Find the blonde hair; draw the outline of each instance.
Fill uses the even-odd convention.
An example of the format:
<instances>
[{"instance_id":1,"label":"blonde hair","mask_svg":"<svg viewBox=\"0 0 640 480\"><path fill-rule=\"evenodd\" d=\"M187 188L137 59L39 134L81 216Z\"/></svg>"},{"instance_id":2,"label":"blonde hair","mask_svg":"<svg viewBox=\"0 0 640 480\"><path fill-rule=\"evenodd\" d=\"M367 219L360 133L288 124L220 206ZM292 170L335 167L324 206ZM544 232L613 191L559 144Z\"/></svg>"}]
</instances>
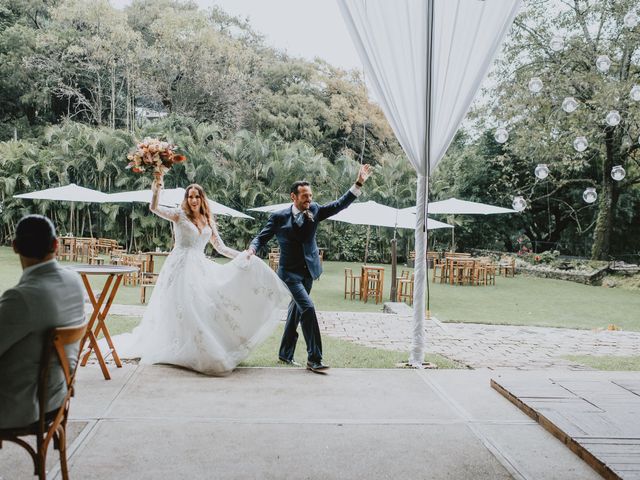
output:
<instances>
[{"instance_id":1,"label":"blonde hair","mask_svg":"<svg viewBox=\"0 0 640 480\"><path fill-rule=\"evenodd\" d=\"M189 192L194 189L199 193L201 201L199 213L204 216L206 220L208 225L212 228L212 218L211 213L207 199L206 195L202 187L198 184L191 184L185 188L185 195L181 206L186 215L192 223L197 224L195 216L188 203Z\"/></svg>"}]
</instances>

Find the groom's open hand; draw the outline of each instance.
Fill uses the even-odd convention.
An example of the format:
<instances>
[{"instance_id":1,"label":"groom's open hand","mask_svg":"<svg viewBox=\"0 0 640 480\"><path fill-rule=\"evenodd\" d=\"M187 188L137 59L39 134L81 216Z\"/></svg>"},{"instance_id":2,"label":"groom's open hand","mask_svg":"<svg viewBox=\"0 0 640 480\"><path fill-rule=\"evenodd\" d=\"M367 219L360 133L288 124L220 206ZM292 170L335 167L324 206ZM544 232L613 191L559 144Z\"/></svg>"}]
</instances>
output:
<instances>
[{"instance_id":1,"label":"groom's open hand","mask_svg":"<svg viewBox=\"0 0 640 480\"><path fill-rule=\"evenodd\" d=\"M367 164L363 164L360 168L356 182L356 184L364 184L369 177L370 177L373 172L373 168L371 165Z\"/></svg>"}]
</instances>

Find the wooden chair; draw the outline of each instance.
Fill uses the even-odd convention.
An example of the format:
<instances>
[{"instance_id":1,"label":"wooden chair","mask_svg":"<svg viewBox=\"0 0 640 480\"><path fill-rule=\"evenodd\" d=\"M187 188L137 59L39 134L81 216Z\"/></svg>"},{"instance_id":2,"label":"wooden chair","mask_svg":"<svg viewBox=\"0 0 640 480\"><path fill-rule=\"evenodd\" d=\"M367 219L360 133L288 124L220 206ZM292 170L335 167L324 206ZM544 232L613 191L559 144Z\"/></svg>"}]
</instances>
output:
<instances>
[{"instance_id":1,"label":"wooden chair","mask_svg":"<svg viewBox=\"0 0 640 480\"><path fill-rule=\"evenodd\" d=\"M113 248L110 253L110 263L114 265L117 265L122 264L122 260L124 255L126 255L126 250L123 248L117 247L119 248Z\"/></svg>"},{"instance_id":2,"label":"wooden chair","mask_svg":"<svg viewBox=\"0 0 640 480\"><path fill-rule=\"evenodd\" d=\"M402 277L398 278L397 283L397 298L399 302L406 301L410 305L412 305L414 293L414 273L409 277Z\"/></svg>"},{"instance_id":3,"label":"wooden chair","mask_svg":"<svg viewBox=\"0 0 640 480\"><path fill-rule=\"evenodd\" d=\"M140 301L142 304L146 304L146 288L154 287L160 274L158 274L151 272L142 272L140 276L140 286L141 290L140 295Z\"/></svg>"},{"instance_id":4,"label":"wooden chair","mask_svg":"<svg viewBox=\"0 0 640 480\"><path fill-rule=\"evenodd\" d=\"M279 267L279 259L280 255L279 252L271 252L268 257L269 265L269 267L273 270L277 272L277 271Z\"/></svg>"},{"instance_id":5,"label":"wooden chair","mask_svg":"<svg viewBox=\"0 0 640 480\"><path fill-rule=\"evenodd\" d=\"M52 440L55 449L59 450L60 458L60 467L63 480L69 480L66 453L66 429L70 403L70 399L74 393L73 387L76 373L79 362L80 350L76 356L75 366L70 366L65 350L65 346L80 342L87 328L87 323L78 326L57 328L49 331L44 344L40 363L37 390L39 409L39 420L33 424L16 428L0 429L0 449L3 441L10 441L19 445L27 450L34 462L34 474L41 480L46 479L46 459L48 447ZM48 397L47 388L52 362L52 358L56 358L63 370L67 391L63 401L59 408L50 412L45 412ZM37 440L35 450L28 442L21 438L34 435Z\"/></svg>"},{"instance_id":6,"label":"wooden chair","mask_svg":"<svg viewBox=\"0 0 640 480\"><path fill-rule=\"evenodd\" d=\"M505 277L509 276L514 277L515 275L515 257L503 257L500 261L498 265L498 274L504 274Z\"/></svg>"},{"instance_id":7,"label":"wooden chair","mask_svg":"<svg viewBox=\"0 0 640 480\"><path fill-rule=\"evenodd\" d=\"M361 276L355 276L351 268L345 268L344 289L344 298L346 299L348 294L351 301L357 296L359 300L361 296Z\"/></svg>"},{"instance_id":8,"label":"wooden chair","mask_svg":"<svg viewBox=\"0 0 640 480\"><path fill-rule=\"evenodd\" d=\"M427 258L427 264L430 268L434 268L435 264L439 262L441 258L441 256L440 252L431 251L427 251L426 260Z\"/></svg>"},{"instance_id":9,"label":"wooden chair","mask_svg":"<svg viewBox=\"0 0 640 480\"><path fill-rule=\"evenodd\" d=\"M76 238L76 245L75 252L76 254L74 260L81 263L92 264L92 262L97 256L96 248L97 244L97 240L95 238L87 237Z\"/></svg>"},{"instance_id":10,"label":"wooden chair","mask_svg":"<svg viewBox=\"0 0 640 480\"><path fill-rule=\"evenodd\" d=\"M451 285L468 285L472 283L473 272L475 261L468 258L452 258L449 263L450 267L449 278Z\"/></svg>"},{"instance_id":11,"label":"wooden chair","mask_svg":"<svg viewBox=\"0 0 640 480\"><path fill-rule=\"evenodd\" d=\"M61 237L60 247L58 253L58 260L71 261L75 260L76 241L76 237Z\"/></svg>"},{"instance_id":12,"label":"wooden chair","mask_svg":"<svg viewBox=\"0 0 640 480\"><path fill-rule=\"evenodd\" d=\"M443 259L436 261L434 261L433 265L432 282L435 283L437 279L442 283L444 283L448 281L447 259Z\"/></svg>"},{"instance_id":13,"label":"wooden chair","mask_svg":"<svg viewBox=\"0 0 640 480\"><path fill-rule=\"evenodd\" d=\"M376 271L368 271L366 279L366 283L363 295L365 304L369 298L374 298L376 303L377 304L382 301L382 295L383 285L382 278L380 272Z\"/></svg>"},{"instance_id":14,"label":"wooden chair","mask_svg":"<svg viewBox=\"0 0 640 480\"><path fill-rule=\"evenodd\" d=\"M484 285L495 285L496 269L496 265L491 261L490 261L485 264L485 278Z\"/></svg>"},{"instance_id":15,"label":"wooden chair","mask_svg":"<svg viewBox=\"0 0 640 480\"><path fill-rule=\"evenodd\" d=\"M140 284L141 274L146 271L145 268L146 263L145 259L138 255L127 254L122 256L122 264L128 266L137 267L138 271L128 274L124 275L123 280L124 286L129 285L136 286Z\"/></svg>"}]
</instances>

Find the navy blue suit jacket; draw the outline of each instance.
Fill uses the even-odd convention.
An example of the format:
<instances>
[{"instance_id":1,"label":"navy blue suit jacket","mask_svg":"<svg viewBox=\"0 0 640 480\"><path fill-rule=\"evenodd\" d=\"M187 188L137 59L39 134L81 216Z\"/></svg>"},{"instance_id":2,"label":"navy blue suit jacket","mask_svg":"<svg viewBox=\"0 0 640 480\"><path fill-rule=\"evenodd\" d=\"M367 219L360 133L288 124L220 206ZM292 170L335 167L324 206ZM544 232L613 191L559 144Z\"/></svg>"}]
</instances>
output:
<instances>
[{"instance_id":1,"label":"navy blue suit jacket","mask_svg":"<svg viewBox=\"0 0 640 480\"><path fill-rule=\"evenodd\" d=\"M312 201L309 210L313 216L313 220L308 219L305 215L303 225L299 228L295 223L291 207L272 213L267 223L260 233L251 241L251 246L257 253L274 235L277 239L280 247L280 256L279 265L281 270L302 275L310 274L312 278L317 279L322 272L322 268L319 257L319 252L316 242L316 232L319 222L347 208L357 198L351 191L347 191L340 199L322 206Z\"/></svg>"}]
</instances>

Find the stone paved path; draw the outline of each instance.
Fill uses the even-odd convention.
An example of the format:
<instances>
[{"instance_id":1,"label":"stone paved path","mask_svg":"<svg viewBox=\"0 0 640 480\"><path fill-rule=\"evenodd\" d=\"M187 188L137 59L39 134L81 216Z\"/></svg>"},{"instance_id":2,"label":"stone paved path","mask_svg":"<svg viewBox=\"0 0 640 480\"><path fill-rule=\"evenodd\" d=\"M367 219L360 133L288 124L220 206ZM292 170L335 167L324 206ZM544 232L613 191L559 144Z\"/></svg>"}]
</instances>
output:
<instances>
[{"instance_id":1,"label":"stone paved path","mask_svg":"<svg viewBox=\"0 0 640 480\"><path fill-rule=\"evenodd\" d=\"M427 342L427 352L439 354L472 367L531 369L556 368L585 369L584 366L559 358L565 355L625 356L640 356L640 332L576 330L572 329L452 323L442 324L436 321L427 321L425 326ZM409 351L411 345L412 317L381 313L319 312L322 333L367 346L399 351Z\"/></svg>"},{"instance_id":2,"label":"stone paved path","mask_svg":"<svg viewBox=\"0 0 640 480\"><path fill-rule=\"evenodd\" d=\"M480 324L450 323L444 324L434 320L425 322L428 353L437 353L471 367L531 369L551 368L582 369L586 367L561 358L566 355L626 356L640 356L640 332L616 331L597 331L554 328L489 325ZM363 345L397 351L409 352L411 344L412 320L407 311L400 314L349 312L317 312L322 333ZM119 315L142 316L145 307L138 306L114 305L109 313Z\"/></svg>"}]
</instances>

